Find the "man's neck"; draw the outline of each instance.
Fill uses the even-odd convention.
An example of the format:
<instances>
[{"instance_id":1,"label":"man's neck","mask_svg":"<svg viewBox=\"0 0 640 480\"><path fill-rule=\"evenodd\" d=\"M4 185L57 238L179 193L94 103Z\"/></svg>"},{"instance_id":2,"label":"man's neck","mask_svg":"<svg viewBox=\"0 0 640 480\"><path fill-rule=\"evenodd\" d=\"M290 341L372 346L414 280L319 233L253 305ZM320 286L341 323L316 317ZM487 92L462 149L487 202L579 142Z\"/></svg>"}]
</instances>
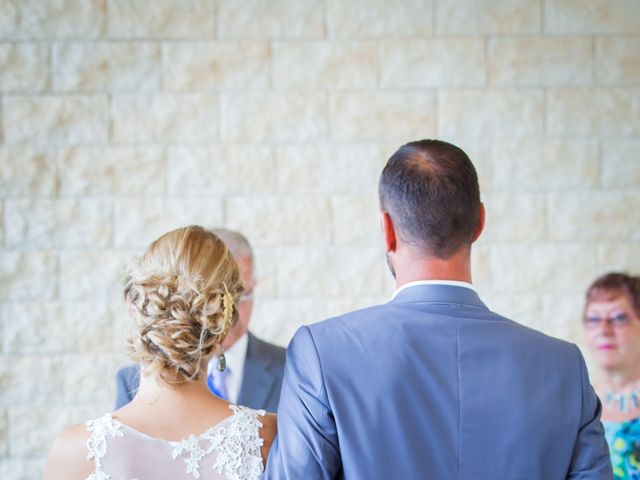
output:
<instances>
[{"instance_id":1,"label":"man's neck","mask_svg":"<svg viewBox=\"0 0 640 480\"><path fill-rule=\"evenodd\" d=\"M445 260L435 257L417 253L411 250L405 250L397 253L394 259L394 265L396 276L396 285L398 288L408 283L412 282L428 280L453 281L472 283L470 260L469 251L465 250L457 253Z\"/></svg>"},{"instance_id":2,"label":"man's neck","mask_svg":"<svg viewBox=\"0 0 640 480\"><path fill-rule=\"evenodd\" d=\"M243 328L241 324L238 324L232 327L223 341L222 346L225 352L232 348L240 338L247 334L246 328Z\"/></svg>"}]
</instances>

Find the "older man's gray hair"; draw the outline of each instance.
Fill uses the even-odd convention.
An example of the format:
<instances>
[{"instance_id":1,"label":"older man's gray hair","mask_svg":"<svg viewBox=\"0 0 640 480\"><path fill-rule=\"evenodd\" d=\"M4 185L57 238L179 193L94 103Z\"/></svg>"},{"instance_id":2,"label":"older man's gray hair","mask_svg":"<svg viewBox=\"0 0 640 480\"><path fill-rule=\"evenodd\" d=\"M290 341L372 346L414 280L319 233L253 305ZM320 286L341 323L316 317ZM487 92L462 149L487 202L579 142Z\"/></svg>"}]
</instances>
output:
<instances>
[{"instance_id":1,"label":"older man's gray hair","mask_svg":"<svg viewBox=\"0 0 640 480\"><path fill-rule=\"evenodd\" d=\"M210 230L221 239L227 246L235 257L248 257L253 259L253 251L251 246L246 237L239 232L222 228L215 228Z\"/></svg>"}]
</instances>

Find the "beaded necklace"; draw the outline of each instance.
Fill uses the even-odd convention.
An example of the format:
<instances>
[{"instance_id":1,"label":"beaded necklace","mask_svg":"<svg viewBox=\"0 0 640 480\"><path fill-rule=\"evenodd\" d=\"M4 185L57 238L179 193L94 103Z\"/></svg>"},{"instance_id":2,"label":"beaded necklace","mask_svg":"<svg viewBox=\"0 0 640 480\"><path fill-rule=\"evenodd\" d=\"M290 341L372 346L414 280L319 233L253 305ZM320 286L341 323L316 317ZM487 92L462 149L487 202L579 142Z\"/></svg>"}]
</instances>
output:
<instances>
[{"instance_id":1,"label":"beaded necklace","mask_svg":"<svg viewBox=\"0 0 640 480\"><path fill-rule=\"evenodd\" d=\"M634 388L626 393L619 393L611 391L604 391L604 403L608 406L610 406L618 410L623 413L627 413L632 409L638 409L640 406L640 382L637 382Z\"/></svg>"}]
</instances>

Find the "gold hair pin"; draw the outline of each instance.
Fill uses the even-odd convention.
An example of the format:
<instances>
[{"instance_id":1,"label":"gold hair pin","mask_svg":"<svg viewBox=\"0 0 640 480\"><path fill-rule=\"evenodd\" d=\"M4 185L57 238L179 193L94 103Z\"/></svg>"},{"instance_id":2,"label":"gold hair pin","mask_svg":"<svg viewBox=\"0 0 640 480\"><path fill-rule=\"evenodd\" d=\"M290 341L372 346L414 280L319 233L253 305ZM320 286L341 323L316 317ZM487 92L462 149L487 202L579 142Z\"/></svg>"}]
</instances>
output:
<instances>
[{"instance_id":1,"label":"gold hair pin","mask_svg":"<svg viewBox=\"0 0 640 480\"><path fill-rule=\"evenodd\" d=\"M228 290L226 285L223 286L225 291L222 298L223 314L224 325L223 332L223 338L227 334L232 322L233 317L234 301L233 297Z\"/></svg>"},{"instance_id":2,"label":"gold hair pin","mask_svg":"<svg viewBox=\"0 0 640 480\"><path fill-rule=\"evenodd\" d=\"M234 301L233 297L229 292L226 285L223 286L225 291L222 297L223 317L224 325L222 334L220 338L224 338L228 332L232 322L234 305ZM223 372L226 368L226 359L223 351L218 358L217 367L218 371Z\"/></svg>"}]
</instances>

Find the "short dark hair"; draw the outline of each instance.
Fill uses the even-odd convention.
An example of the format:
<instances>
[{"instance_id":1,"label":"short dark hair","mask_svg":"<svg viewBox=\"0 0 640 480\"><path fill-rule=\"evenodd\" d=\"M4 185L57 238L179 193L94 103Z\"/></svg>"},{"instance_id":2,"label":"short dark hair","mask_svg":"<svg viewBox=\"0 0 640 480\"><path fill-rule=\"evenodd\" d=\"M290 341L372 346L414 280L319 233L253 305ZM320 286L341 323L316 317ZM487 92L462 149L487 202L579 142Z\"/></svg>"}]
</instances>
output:
<instances>
[{"instance_id":1,"label":"short dark hair","mask_svg":"<svg viewBox=\"0 0 640 480\"><path fill-rule=\"evenodd\" d=\"M586 293L586 307L592 302L600 300L605 301L611 300L622 295L627 295L631 303L636 314L640 317L640 277L618 272L611 272L597 278L589 287Z\"/></svg>"},{"instance_id":2,"label":"short dark hair","mask_svg":"<svg viewBox=\"0 0 640 480\"><path fill-rule=\"evenodd\" d=\"M379 183L379 194L381 209L391 216L399 236L405 241L423 250L430 255L444 259L448 258L465 246L470 246L478 226L481 201L476 170L464 150L444 141L427 139L411 142L401 147L391 156L382 172Z\"/></svg>"}]
</instances>

